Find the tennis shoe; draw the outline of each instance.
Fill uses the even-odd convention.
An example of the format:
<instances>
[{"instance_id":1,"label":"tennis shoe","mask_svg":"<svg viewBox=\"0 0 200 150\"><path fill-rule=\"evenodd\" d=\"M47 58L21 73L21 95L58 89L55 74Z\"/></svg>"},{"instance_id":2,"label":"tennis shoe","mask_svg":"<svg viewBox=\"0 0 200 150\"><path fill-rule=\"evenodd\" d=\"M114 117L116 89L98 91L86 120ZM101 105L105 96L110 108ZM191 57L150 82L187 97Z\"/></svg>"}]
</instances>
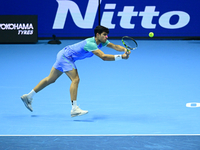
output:
<instances>
[{"instance_id":1,"label":"tennis shoe","mask_svg":"<svg viewBox=\"0 0 200 150\"><path fill-rule=\"evenodd\" d=\"M89 112L85 110L81 110L77 105L75 108L71 110L71 117L74 117L83 115L88 113Z\"/></svg>"},{"instance_id":2,"label":"tennis shoe","mask_svg":"<svg viewBox=\"0 0 200 150\"><path fill-rule=\"evenodd\" d=\"M28 110L29 109L32 113L33 110L31 105L32 103L32 99L29 99L27 94L23 94L25 95L21 96L21 100L25 103L24 104Z\"/></svg>"}]
</instances>

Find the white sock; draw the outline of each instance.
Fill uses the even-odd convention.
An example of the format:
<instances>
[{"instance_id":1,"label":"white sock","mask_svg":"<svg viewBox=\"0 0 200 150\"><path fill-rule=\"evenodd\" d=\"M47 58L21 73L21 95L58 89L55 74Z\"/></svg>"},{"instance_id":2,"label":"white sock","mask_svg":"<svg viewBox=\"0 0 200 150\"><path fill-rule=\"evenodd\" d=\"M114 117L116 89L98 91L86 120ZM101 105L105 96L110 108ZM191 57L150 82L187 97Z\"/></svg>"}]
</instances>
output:
<instances>
[{"instance_id":1,"label":"white sock","mask_svg":"<svg viewBox=\"0 0 200 150\"><path fill-rule=\"evenodd\" d=\"M77 101L73 100L72 103L72 109L75 109L77 106Z\"/></svg>"},{"instance_id":2,"label":"white sock","mask_svg":"<svg viewBox=\"0 0 200 150\"><path fill-rule=\"evenodd\" d=\"M28 98L30 99L34 98L32 97L37 93L33 90L30 90L32 91L28 94Z\"/></svg>"}]
</instances>

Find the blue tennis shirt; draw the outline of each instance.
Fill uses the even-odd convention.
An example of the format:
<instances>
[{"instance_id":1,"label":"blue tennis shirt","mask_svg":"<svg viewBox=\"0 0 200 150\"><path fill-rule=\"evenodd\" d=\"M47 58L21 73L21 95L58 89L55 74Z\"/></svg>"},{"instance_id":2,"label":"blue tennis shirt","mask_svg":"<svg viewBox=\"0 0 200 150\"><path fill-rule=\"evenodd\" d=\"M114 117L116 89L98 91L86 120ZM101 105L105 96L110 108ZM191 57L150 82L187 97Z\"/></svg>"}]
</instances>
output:
<instances>
[{"instance_id":1,"label":"blue tennis shirt","mask_svg":"<svg viewBox=\"0 0 200 150\"><path fill-rule=\"evenodd\" d=\"M96 44L95 37L90 37L92 38L88 38L78 43L71 45L67 46L63 49L64 51L64 55L69 58L72 58L73 60L74 61L83 59L88 57L92 57L93 55L92 51L94 51L100 49L110 43L108 40L104 43L100 43L99 45Z\"/></svg>"}]
</instances>

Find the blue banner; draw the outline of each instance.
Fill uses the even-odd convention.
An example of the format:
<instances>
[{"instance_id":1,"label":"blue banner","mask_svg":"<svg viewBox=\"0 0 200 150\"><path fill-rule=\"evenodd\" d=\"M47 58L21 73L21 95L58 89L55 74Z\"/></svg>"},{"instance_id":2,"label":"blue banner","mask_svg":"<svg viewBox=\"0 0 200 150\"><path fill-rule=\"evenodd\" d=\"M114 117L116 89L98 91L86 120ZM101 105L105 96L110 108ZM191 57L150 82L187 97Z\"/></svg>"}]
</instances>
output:
<instances>
[{"instance_id":1,"label":"blue banner","mask_svg":"<svg viewBox=\"0 0 200 150\"><path fill-rule=\"evenodd\" d=\"M200 37L200 8L199 10L200 0L187 0L183 1L166 0L162 1L158 0L118 0L41 0L29 0L31 1L20 0L16 1L12 0L1 1L0 10L0 15L38 15L38 38L50 37L54 34L58 37L88 37L94 35L93 30L99 23L109 28L110 32L109 37L120 37L126 35L134 37L148 37L148 32L154 32L155 37L162 37L166 38L170 37L174 38L181 37Z\"/></svg>"}]
</instances>

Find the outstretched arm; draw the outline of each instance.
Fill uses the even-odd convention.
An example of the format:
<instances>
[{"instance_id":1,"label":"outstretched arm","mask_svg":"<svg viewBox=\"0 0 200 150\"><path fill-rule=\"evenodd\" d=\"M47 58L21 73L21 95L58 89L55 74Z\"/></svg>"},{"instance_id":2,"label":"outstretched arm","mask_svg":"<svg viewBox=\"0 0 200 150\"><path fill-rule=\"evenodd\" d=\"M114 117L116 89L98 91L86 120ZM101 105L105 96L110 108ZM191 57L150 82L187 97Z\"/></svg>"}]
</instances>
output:
<instances>
[{"instance_id":1,"label":"outstretched arm","mask_svg":"<svg viewBox=\"0 0 200 150\"><path fill-rule=\"evenodd\" d=\"M107 61L115 61L117 56L120 56L118 55L116 55L104 54L104 52L98 49L98 50L93 51L94 54L102 59L102 60ZM129 55L128 56L125 52L123 55L121 55L120 54L121 59L128 59Z\"/></svg>"},{"instance_id":2,"label":"outstretched arm","mask_svg":"<svg viewBox=\"0 0 200 150\"><path fill-rule=\"evenodd\" d=\"M127 52L127 49L124 47L120 45L116 45L112 43L109 43L107 46L107 47L117 50L115 51L119 51L124 52L122 51Z\"/></svg>"},{"instance_id":3,"label":"outstretched arm","mask_svg":"<svg viewBox=\"0 0 200 150\"><path fill-rule=\"evenodd\" d=\"M128 50L124 47L120 45L116 45L112 43L110 43L106 46L108 47L116 50L116 51L120 51L124 52L128 55L130 55L131 51L126 51Z\"/></svg>"}]
</instances>

